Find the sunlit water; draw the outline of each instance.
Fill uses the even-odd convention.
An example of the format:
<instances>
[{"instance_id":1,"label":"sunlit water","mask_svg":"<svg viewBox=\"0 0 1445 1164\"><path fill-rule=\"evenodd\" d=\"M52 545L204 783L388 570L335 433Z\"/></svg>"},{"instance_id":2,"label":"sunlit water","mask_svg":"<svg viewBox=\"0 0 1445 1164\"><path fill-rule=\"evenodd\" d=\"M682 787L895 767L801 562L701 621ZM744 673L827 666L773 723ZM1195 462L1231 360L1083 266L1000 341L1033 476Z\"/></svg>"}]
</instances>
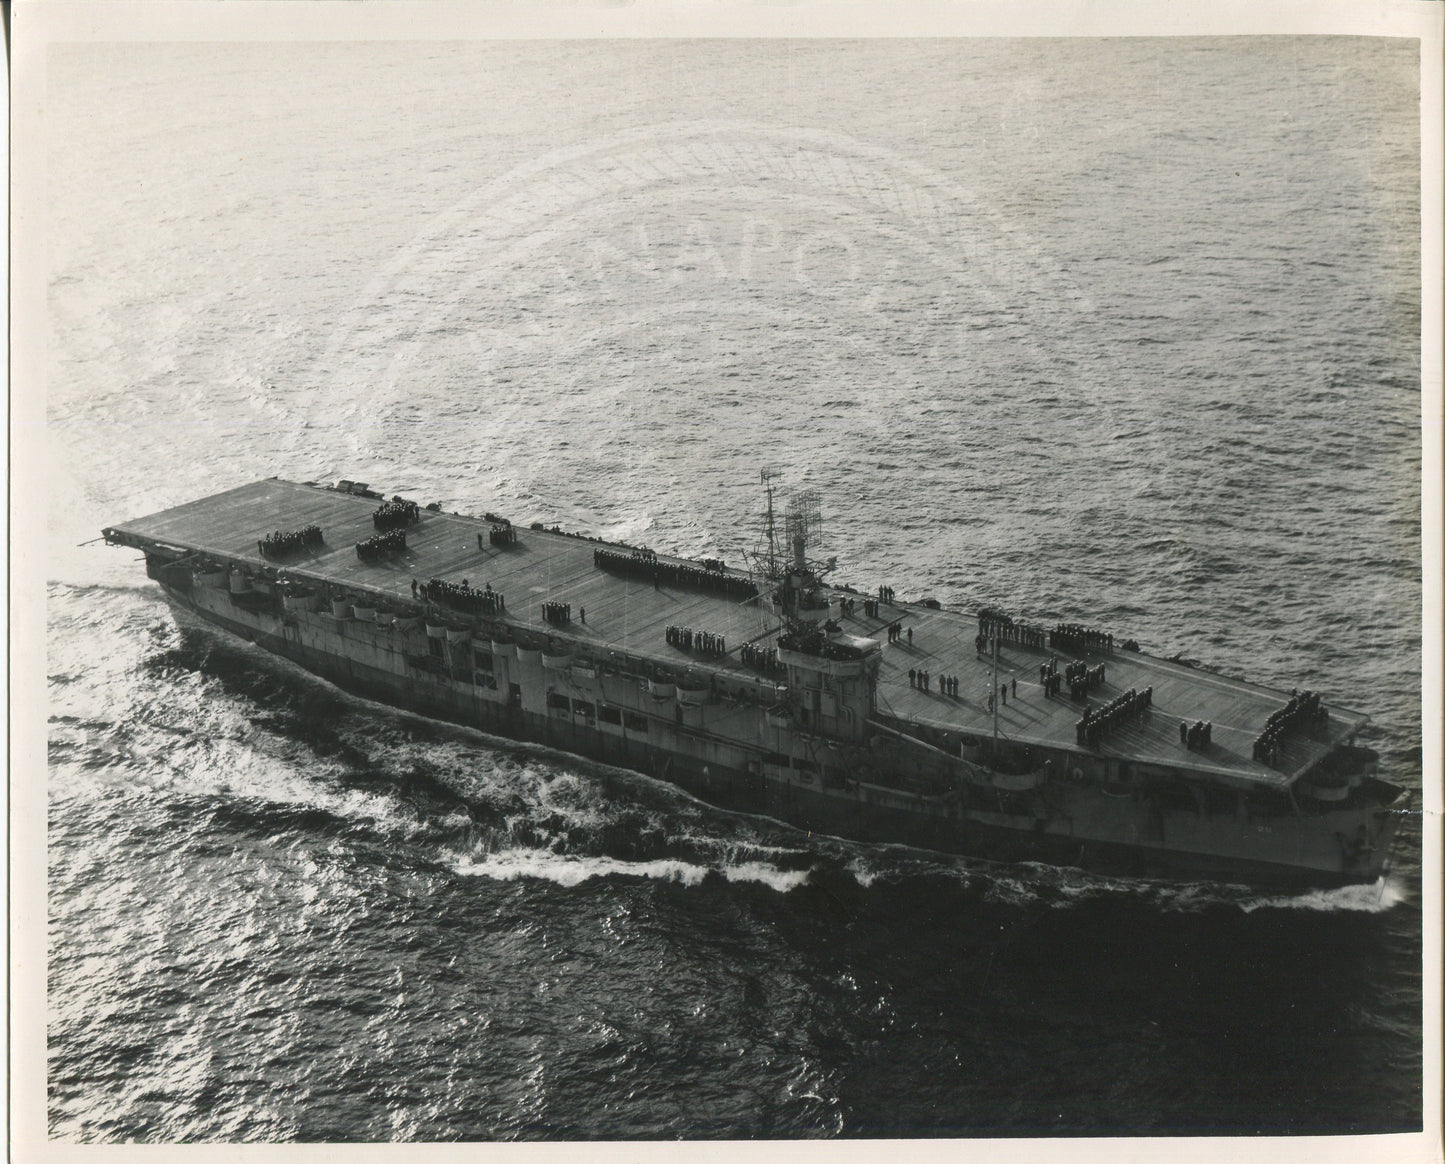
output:
<instances>
[{"instance_id":1,"label":"sunlit water","mask_svg":"<svg viewBox=\"0 0 1445 1164\"><path fill-rule=\"evenodd\" d=\"M1228 886L1148 884L841 842L711 808L650 780L423 720L351 698L248 647L178 623L130 552L78 546L105 525L262 476L364 480L426 500L737 560L756 541L760 467L821 494L837 579L1039 618L1082 618L1145 646L1367 711L1388 778L1420 785L1418 86L1413 44L1271 38L1219 41L388 45L60 49L52 54L49 661L49 1115L52 1136L75 1140L394 1139L1399 1130L1420 1122L1419 836L1410 824L1387 884L1284 895Z\"/></svg>"}]
</instances>

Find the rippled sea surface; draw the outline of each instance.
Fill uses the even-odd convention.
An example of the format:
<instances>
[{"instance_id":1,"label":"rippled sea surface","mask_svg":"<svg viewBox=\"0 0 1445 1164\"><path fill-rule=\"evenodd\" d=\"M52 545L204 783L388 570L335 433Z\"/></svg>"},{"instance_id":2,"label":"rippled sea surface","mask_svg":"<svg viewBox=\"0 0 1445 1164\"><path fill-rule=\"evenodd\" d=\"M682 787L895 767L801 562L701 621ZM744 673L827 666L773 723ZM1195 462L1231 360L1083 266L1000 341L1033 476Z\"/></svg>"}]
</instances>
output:
<instances>
[{"instance_id":1,"label":"rippled sea surface","mask_svg":"<svg viewBox=\"0 0 1445 1164\"><path fill-rule=\"evenodd\" d=\"M1226 40L556 43L59 47L49 56L48 1115L51 1136L74 1141L363 1140L1388 1131L1420 1126L1420 827L1408 823L1394 870L1382 885L1278 896L1230 886L1130 882L838 841L710 808L661 783L360 702L243 644L177 620L130 551L78 546L104 526L260 477L363 480L428 501L737 561L756 539L761 466L821 495L836 579L965 608L992 602L1025 617L1079 619L1214 667L1367 711L1386 777L1420 785L1419 70L1414 42L1237 37Z\"/></svg>"}]
</instances>

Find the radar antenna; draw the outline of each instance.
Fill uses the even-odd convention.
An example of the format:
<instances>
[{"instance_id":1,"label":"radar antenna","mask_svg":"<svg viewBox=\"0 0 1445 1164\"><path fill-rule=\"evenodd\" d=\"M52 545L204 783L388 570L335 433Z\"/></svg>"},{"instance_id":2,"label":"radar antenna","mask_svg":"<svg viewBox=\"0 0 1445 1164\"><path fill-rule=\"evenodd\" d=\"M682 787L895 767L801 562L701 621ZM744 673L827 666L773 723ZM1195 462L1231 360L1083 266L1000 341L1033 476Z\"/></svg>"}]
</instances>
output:
<instances>
[{"instance_id":1,"label":"radar antenna","mask_svg":"<svg viewBox=\"0 0 1445 1164\"><path fill-rule=\"evenodd\" d=\"M795 495L790 501L785 516L785 531L795 568L803 570L807 569L806 550L811 545L816 545L820 539L823 527L820 495L816 491L808 490Z\"/></svg>"}]
</instances>

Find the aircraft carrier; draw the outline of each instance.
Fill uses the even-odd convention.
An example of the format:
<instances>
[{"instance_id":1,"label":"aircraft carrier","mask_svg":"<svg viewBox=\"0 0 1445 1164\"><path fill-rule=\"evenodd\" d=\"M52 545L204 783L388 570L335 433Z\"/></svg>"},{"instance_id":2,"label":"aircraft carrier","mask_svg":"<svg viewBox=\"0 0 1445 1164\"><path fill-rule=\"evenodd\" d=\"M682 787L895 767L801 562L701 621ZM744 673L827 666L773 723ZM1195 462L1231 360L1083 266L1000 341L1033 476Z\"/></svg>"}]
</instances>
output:
<instances>
[{"instance_id":1,"label":"aircraft carrier","mask_svg":"<svg viewBox=\"0 0 1445 1164\"><path fill-rule=\"evenodd\" d=\"M362 696L507 737L537 742L672 781L711 803L770 815L801 828L870 842L903 843L1001 861L1035 861L1123 875L1316 885L1375 881L1382 876L1408 793L1375 776L1377 756L1355 740L1369 719L1311 691L1277 691L1146 654L1099 628L898 600L888 585L866 592L827 583L828 564L812 560L820 521L815 497L803 493L779 513L765 472L764 535L744 570L501 518L450 513L346 480L333 485L266 479L103 530L105 541L142 550L148 572L174 605Z\"/></svg>"}]
</instances>

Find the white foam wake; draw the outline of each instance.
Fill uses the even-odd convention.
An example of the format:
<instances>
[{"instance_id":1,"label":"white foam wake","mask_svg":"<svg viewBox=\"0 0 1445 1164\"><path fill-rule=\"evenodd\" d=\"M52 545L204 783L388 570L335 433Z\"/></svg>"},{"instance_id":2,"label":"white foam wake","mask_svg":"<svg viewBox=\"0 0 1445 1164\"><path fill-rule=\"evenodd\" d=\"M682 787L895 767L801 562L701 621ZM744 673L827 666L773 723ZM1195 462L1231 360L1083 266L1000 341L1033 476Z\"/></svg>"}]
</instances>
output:
<instances>
[{"instance_id":1,"label":"white foam wake","mask_svg":"<svg viewBox=\"0 0 1445 1164\"><path fill-rule=\"evenodd\" d=\"M544 851L515 849L489 854L480 858L460 857L450 864L459 875L505 880L529 878L549 881L570 888L592 879L611 876L639 877L674 882L687 886L699 885L711 873L716 873L730 882L758 882L780 892L787 892L807 883L809 872L782 870L764 862L748 862L732 865L711 866L675 859L661 859L631 862L603 856L581 857L555 854Z\"/></svg>"},{"instance_id":2,"label":"white foam wake","mask_svg":"<svg viewBox=\"0 0 1445 1164\"><path fill-rule=\"evenodd\" d=\"M1241 909L1247 913L1262 908L1278 908L1312 910L1325 912L1344 911L1376 913L1388 911L1405 899L1405 891L1395 882L1383 878L1373 883L1349 885L1335 888L1306 891L1298 894L1252 899L1238 903Z\"/></svg>"}]
</instances>

